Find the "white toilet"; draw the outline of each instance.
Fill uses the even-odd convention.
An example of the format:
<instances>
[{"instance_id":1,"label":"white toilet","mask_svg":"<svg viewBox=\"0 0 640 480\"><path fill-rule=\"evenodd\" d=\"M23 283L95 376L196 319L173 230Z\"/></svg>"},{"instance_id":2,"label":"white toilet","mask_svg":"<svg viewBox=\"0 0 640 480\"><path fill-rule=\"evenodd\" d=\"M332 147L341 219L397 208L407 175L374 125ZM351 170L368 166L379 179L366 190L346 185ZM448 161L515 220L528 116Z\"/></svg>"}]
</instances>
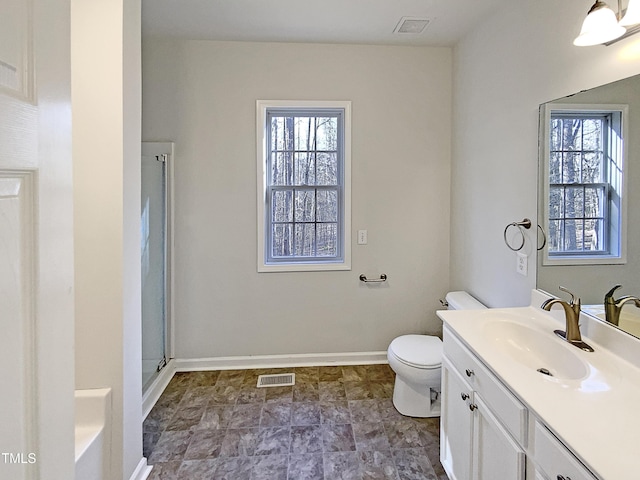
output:
<instances>
[{"instance_id":1,"label":"white toilet","mask_svg":"<svg viewBox=\"0 0 640 480\"><path fill-rule=\"evenodd\" d=\"M389 364L396 374L393 397L394 406L403 415L414 417L432 417L440 415L441 370L442 362L442 341L435 335L401 335L394 339L388 347L387 356ZM465 291L450 292L445 296L449 310L474 309L485 309L485 306Z\"/></svg>"}]
</instances>

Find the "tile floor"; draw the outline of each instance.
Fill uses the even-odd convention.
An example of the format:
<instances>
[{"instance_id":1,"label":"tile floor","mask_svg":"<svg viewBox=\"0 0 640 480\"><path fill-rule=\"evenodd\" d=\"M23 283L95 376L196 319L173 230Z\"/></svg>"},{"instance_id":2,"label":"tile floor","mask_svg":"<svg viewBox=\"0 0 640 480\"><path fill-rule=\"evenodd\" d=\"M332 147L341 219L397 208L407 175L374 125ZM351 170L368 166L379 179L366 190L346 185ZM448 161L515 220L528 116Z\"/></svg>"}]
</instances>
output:
<instances>
[{"instance_id":1,"label":"tile floor","mask_svg":"<svg viewBox=\"0 0 640 480\"><path fill-rule=\"evenodd\" d=\"M394 373L387 365L368 365L220 371L177 373L144 422L144 454L154 467L149 479L236 480L447 480L438 458L439 438L439 418L419 419L404 417L395 410L391 401ZM258 374L292 372L296 373L296 384L292 387L256 388Z\"/></svg>"}]
</instances>

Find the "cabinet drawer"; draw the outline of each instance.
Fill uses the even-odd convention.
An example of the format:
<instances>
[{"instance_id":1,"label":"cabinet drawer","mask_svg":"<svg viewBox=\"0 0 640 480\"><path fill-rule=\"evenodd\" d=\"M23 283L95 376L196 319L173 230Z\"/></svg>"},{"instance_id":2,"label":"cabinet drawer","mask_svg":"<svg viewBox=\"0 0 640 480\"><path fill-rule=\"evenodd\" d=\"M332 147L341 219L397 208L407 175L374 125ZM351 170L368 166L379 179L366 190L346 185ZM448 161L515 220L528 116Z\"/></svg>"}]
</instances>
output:
<instances>
[{"instance_id":1,"label":"cabinet drawer","mask_svg":"<svg viewBox=\"0 0 640 480\"><path fill-rule=\"evenodd\" d=\"M586 467L541 423L535 420L534 445L534 461L543 472L546 475L552 480L562 479L571 480L597 480Z\"/></svg>"},{"instance_id":2,"label":"cabinet drawer","mask_svg":"<svg viewBox=\"0 0 640 480\"><path fill-rule=\"evenodd\" d=\"M444 342L444 355L452 364L457 371L484 400L491 408L494 414L521 445L526 445L527 408L519 400L505 388L502 384L455 336L445 325L443 336Z\"/></svg>"}]
</instances>

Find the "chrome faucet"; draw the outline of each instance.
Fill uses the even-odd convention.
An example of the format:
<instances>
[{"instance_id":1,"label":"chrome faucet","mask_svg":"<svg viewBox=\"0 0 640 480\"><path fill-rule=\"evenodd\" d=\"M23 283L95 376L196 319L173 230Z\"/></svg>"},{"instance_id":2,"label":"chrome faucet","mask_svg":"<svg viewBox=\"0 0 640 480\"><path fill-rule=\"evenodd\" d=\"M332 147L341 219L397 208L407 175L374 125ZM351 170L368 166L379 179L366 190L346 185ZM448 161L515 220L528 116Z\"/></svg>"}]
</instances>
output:
<instances>
[{"instance_id":1,"label":"chrome faucet","mask_svg":"<svg viewBox=\"0 0 640 480\"><path fill-rule=\"evenodd\" d=\"M629 295L621 297L616 300L613 297L614 292L623 285L616 285L605 295L604 299L605 315L606 321L618 326L621 310L624 305L629 302L633 302L637 308L640 308L640 298Z\"/></svg>"},{"instance_id":2,"label":"chrome faucet","mask_svg":"<svg viewBox=\"0 0 640 480\"><path fill-rule=\"evenodd\" d=\"M564 339L571 344L586 351L594 351L589 345L582 341L579 325L579 321L581 309L581 302L579 298L576 299L575 295L563 286L559 286L560 290L571 295L571 300L567 302L559 298L547 299L540 307L549 312L554 304L558 304L562 306L565 313L566 327L565 331L555 329L554 333Z\"/></svg>"}]
</instances>

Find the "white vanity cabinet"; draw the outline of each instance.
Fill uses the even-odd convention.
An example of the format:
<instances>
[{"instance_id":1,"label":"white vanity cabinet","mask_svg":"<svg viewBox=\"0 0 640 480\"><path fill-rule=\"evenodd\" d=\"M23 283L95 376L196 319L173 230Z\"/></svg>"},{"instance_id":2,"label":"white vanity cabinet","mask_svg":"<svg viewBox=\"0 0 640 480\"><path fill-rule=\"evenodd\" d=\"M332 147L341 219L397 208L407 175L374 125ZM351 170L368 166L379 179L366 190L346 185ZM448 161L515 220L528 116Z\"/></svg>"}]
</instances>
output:
<instances>
[{"instance_id":1,"label":"white vanity cabinet","mask_svg":"<svg viewBox=\"0 0 640 480\"><path fill-rule=\"evenodd\" d=\"M443 397L441 435L441 461L451 480L525 480L526 454L520 443L524 437L527 415L526 408L498 382L496 378L455 338L445 331L445 347L443 363Z\"/></svg>"},{"instance_id":2,"label":"white vanity cabinet","mask_svg":"<svg viewBox=\"0 0 640 480\"><path fill-rule=\"evenodd\" d=\"M441 462L451 480L597 480L546 427L539 419L529 413L526 407L445 325L444 334L444 352L442 378L442 401L440 450Z\"/></svg>"}]
</instances>

